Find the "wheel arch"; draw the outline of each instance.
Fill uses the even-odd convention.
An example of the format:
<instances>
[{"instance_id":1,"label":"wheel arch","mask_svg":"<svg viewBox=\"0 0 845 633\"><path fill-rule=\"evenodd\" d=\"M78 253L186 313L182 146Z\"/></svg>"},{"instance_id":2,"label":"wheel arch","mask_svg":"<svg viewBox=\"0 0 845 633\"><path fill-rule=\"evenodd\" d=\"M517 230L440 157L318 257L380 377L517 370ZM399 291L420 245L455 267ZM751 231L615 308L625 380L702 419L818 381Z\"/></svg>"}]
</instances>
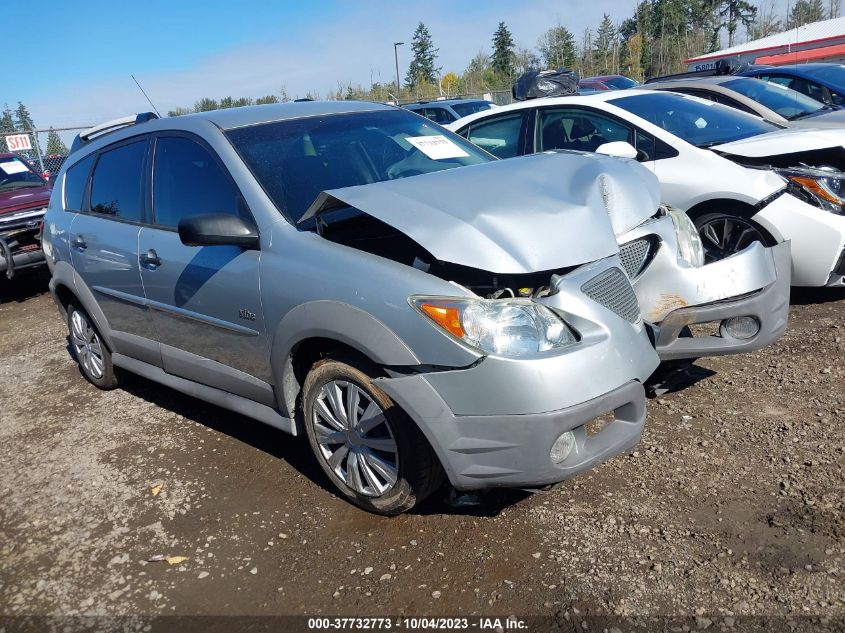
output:
<instances>
[{"instance_id":1,"label":"wheel arch","mask_svg":"<svg viewBox=\"0 0 845 633\"><path fill-rule=\"evenodd\" d=\"M698 227L697 220L706 214L717 213L733 214L744 219L748 220L761 229L769 239L765 246L769 247L781 242L783 238L776 229L767 222L761 222L755 217L760 210L759 206L739 200L726 198L716 198L700 202L689 209L686 213Z\"/></svg>"},{"instance_id":2,"label":"wheel arch","mask_svg":"<svg viewBox=\"0 0 845 633\"><path fill-rule=\"evenodd\" d=\"M315 301L296 306L281 319L276 328L271 351L271 365L277 390L277 403L283 415L294 418L297 413L297 405L305 375L314 362L331 353L341 353L353 355L379 367L417 365L419 360L413 352L396 334L377 318L355 306L336 301Z\"/></svg>"}]
</instances>

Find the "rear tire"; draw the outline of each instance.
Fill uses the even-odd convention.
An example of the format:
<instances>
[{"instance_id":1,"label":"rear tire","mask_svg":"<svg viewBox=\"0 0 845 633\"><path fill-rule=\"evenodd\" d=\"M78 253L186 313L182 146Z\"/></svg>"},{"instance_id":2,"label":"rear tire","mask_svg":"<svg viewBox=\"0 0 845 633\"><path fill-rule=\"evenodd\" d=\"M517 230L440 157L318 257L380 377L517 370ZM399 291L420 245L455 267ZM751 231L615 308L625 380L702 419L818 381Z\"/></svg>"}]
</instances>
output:
<instances>
[{"instance_id":1,"label":"rear tire","mask_svg":"<svg viewBox=\"0 0 845 633\"><path fill-rule=\"evenodd\" d=\"M304 423L310 445L319 465L344 498L367 511L386 516L393 516L409 510L433 492L443 482L443 471L426 438L407 414L372 382L378 374L374 367L350 357L337 356L323 359L314 364L304 381L303 398Z\"/></svg>"},{"instance_id":2,"label":"rear tire","mask_svg":"<svg viewBox=\"0 0 845 633\"><path fill-rule=\"evenodd\" d=\"M90 317L78 304L71 302L67 309L67 322L72 352L85 378L99 389L106 390L112 390L119 386L121 377L118 369L113 366L110 351L104 343L100 334Z\"/></svg>"}]
</instances>

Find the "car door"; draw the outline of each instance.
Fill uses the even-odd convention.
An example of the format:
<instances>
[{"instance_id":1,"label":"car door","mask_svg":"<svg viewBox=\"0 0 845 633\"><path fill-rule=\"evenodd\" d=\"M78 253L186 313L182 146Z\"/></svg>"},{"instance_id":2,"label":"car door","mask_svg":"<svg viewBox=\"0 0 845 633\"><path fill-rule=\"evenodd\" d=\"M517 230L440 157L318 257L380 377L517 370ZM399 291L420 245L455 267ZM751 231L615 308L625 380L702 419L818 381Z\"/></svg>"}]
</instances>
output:
<instances>
[{"instance_id":1,"label":"car door","mask_svg":"<svg viewBox=\"0 0 845 633\"><path fill-rule=\"evenodd\" d=\"M149 137L135 137L106 148L102 151L83 159L69 169L65 178L64 201L66 210L78 212L71 225L69 240L72 264L96 300L113 331L113 342L118 352L126 353L151 363L159 364L158 346L152 340L138 260L138 239L141 225L146 219L143 176L149 147ZM134 336L145 340L130 340Z\"/></svg>"},{"instance_id":2,"label":"car door","mask_svg":"<svg viewBox=\"0 0 845 633\"><path fill-rule=\"evenodd\" d=\"M196 136L178 133L159 133L153 138L151 192L152 224L141 229L139 239L139 259L146 298L161 346L163 366L166 372L273 405L272 391L267 383L255 377L265 375L269 355L259 290L260 251L242 249L236 246L186 246L181 242L177 228L180 220L199 214L222 213L251 217L240 191L214 151Z\"/></svg>"},{"instance_id":3,"label":"car door","mask_svg":"<svg viewBox=\"0 0 845 633\"><path fill-rule=\"evenodd\" d=\"M525 154L530 152L526 146L526 131L528 126L529 110L525 109L520 111L491 116L472 122L466 130L462 131L462 135L466 137L471 142L499 158L509 158Z\"/></svg>"}]
</instances>

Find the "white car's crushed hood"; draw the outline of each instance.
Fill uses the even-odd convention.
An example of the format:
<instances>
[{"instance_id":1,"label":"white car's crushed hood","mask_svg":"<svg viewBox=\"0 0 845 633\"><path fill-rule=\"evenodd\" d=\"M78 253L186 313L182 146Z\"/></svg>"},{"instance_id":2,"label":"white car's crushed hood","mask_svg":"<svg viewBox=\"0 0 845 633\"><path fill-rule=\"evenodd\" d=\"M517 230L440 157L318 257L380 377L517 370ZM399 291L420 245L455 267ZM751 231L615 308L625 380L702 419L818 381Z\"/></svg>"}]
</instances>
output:
<instances>
[{"instance_id":1,"label":"white car's crushed hood","mask_svg":"<svg viewBox=\"0 0 845 633\"><path fill-rule=\"evenodd\" d=\"M761 158L786 155L845 146L845 129L803 129L791 128L754 136L744 139L711 147L715 152L750 158Z\"/></svg>"},{"instance_id":2,"label":"white car's crushed hood","mask_svg":"<svg viewBox=\"0 0 845 633\"><path fill-rule=\"evenodd\" d=\"M452 169L411 177L325 191L319 195L300 221L341 205L353 207L402 232L440 260L491 272L513 274L555 270L579 265L613 255L619 251L615 235L624 233L654 214L659 206L659 187L649 172L634 162L590 154L563 152L542 154Z\"/></svg>"}]
</instances>

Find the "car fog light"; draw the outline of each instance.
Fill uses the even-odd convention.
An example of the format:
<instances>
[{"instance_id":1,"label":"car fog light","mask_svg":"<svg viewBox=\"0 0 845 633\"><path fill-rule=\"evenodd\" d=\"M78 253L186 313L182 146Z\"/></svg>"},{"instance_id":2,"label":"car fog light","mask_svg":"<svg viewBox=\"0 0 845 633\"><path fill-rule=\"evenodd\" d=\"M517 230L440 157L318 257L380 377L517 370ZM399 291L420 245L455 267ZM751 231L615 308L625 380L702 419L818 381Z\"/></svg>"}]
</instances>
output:
<instances>
[{"instance_id":1,"label":"car fog light","mask_svg":"<svg viewBox=\"0 0 845 633\"><path fill-rule=\"evenodd\" d=\"M742 316L726 319L722 324L723 334L725 333L736 339L744 340L752 338L758 334L760 330L760 324L756 318L749 316Z\"/></svg>"},{"instance_id":2,"label":"car fog light","mask_svg":"<svg viewBox=\"0 0 845 633\"><path fill-rule=\"evenodd\" d=\"M550 452L550 458L554 463L559 464L567 458L575 446L575 439L574 435L571 431L567 431L559 436L554 443Z\"/></svg>"}]
</instances>

